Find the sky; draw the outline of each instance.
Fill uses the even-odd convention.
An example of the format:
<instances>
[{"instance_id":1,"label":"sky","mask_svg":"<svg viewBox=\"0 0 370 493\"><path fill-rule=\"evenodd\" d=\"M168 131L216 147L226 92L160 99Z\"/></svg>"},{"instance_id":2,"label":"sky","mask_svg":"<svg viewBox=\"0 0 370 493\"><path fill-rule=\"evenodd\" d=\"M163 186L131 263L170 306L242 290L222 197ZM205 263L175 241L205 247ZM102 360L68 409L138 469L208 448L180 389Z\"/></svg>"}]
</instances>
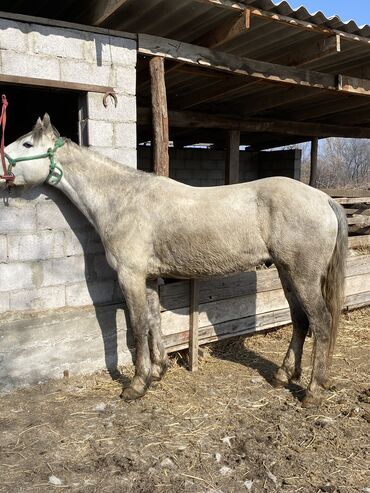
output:
<instances>
[{"instance_id":1,"label":"sky","mask_svg":"<svg viewBox=\"0 0 370 493\"><path fill-rule=\"evenodd\" d=\"M308 11L312 13L320 10L328 17L334 15L338 15L344 21L352 19L359 25L370 24L370 0L287 0L290 6L295 9L303 5L305 6ZM280 3L280 0L273 0L276 4Z\"/></svg>"}]
</instances>

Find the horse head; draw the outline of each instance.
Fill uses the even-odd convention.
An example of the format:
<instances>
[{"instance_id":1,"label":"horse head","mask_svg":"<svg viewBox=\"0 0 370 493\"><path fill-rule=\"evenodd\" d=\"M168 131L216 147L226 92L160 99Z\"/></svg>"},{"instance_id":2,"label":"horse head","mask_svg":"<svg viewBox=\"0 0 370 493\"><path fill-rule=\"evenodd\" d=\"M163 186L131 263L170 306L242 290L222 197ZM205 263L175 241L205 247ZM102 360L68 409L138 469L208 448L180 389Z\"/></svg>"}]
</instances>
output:
<instances>
[{"instance_id":1,"label":"horse head","mask_svg":"<svg viewBox=\"0 0 370 493\"><path fill-rule=\"evenodd\" d=\"M54 155L56 148L61 146L65 142L58 138L59 134L52 125L48 114L46 113L41 121L39 117L32 131L16 140L5 148L5 156L8 166L9 173L14 173L14 185L36 186L41 184L56 176L55 172L55 168L59 169L54 162ZM55 145L59 142L60 145Z\"/></svg>"}]
</instances>

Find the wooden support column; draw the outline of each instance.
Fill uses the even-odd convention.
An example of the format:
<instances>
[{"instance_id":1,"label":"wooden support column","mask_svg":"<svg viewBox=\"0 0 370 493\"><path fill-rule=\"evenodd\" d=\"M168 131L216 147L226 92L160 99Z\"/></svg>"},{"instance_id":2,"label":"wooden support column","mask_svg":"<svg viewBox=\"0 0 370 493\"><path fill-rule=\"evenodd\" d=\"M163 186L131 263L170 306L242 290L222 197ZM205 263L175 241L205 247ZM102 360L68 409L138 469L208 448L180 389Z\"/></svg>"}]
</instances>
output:
<instances>
[{"instance_id":1,"label":"wooden support column","mask_svg":"<svg viewBox=\"0 0 370 493\"><path fill-rule=\"evenodd\" d=\"M149 63L151 80L151 103L152 113L153 135L152 142L153 164L153 169L156 174L163 176L169 176L169 155L168 151L169 143L169 137L168 114L165 82L164 59L161 57L152 57Z\"/></svg>"},{"instance_id":2,"label":"wooden support column","mask_svg":"<svg viewBox=\"0 0 370 493\"><path fill-rule=\"evenodd\" d=\"M317 175L318 153L318 138L316 137L312 139L311 144L311 159L310 176L309 185L313 187L317 187Z\"/></svg>"},{"instance_id":3,"label":"wooden support column","mask_svg":"<svg viewBox=\"0 0 370 493\"><path fill-rule=\"evenodd\" d=\"M198 370L199 348L199 340L198 336L199 326L199 281L196 279L192 279L190 282L190 304L189 333L189 370L193 372Z\"/></svg>"},{"instance_id":4,"label":"wooden support column","mask_svg":"<svg viewBox=\"0 0 370 493\"><path fill-rule=\"evenodd\" d=\"M226 154L225 167L225 184L231 184L239 182L239 162L240 130L229 130L228 134L228 138Z\"/></svg>"}]
</instances>

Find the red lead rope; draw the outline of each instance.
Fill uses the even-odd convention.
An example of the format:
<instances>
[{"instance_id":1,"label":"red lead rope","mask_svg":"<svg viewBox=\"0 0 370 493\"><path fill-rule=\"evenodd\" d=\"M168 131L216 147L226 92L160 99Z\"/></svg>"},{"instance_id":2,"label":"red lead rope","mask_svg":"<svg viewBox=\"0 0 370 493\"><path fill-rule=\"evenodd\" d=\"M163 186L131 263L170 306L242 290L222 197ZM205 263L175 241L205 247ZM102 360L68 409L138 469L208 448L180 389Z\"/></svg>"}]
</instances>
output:
<instances>
[{"instance_id":1,"label":"red lead rope","mask_svg":"<svg viewBox=\"0 0 370 493\"><path fill-rule=\"evenodd\" d=\"M2 128L1 144L0 148L1 160L4 174L0 176L0 178L4 178L7 182L11 182L14 180L14 176L8 174L7 166L6 164L4 147L5 149L5 139L6 117L6 111L8 103L5 93L2 96L2 107L0 119L0 124Z\"/></svg>"}]
</instances>

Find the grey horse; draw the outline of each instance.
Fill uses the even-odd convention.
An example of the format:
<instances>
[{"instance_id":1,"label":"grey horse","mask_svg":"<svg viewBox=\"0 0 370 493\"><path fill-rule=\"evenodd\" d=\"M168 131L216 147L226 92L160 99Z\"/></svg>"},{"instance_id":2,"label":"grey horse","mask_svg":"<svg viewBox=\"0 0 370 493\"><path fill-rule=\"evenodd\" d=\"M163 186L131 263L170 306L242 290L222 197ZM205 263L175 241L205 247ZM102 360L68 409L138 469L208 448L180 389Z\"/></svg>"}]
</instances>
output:
<instances>
[{"instance_id":1,"label":"grey horse","mask_svg":"<svg viewBox=\"0 0 370 493\"><path fill-rule=\"evenodd\" d=\"M308 331L313 334L314 342L311 379L303 401L304 406L320 404L322 390L328 386L328 373L331 363L343 298L344 274L347 251L347 222L342 208L326 194L289 178L275 177L235 185L204 188L191 187L167 178L135 170L58 136L47 115L38 120L32 131L6 147L6 156L17 185L35 186L46 182L62 191L90 221L101 237L109 264L117 271L119 282L126 299L136 346L135 374L129 386L123 392L123 399L132 400L144 395L151 382L161 378L167 367L168 361L161 334L159 301L155 283L159 277L190 278L204 278L228 275L249 270L268 262L276 264L290 308L293 325L293 335L282 365L275 374L275 383L285 385L300 378L303 345Z\"/></svg>"}]
</instances>

